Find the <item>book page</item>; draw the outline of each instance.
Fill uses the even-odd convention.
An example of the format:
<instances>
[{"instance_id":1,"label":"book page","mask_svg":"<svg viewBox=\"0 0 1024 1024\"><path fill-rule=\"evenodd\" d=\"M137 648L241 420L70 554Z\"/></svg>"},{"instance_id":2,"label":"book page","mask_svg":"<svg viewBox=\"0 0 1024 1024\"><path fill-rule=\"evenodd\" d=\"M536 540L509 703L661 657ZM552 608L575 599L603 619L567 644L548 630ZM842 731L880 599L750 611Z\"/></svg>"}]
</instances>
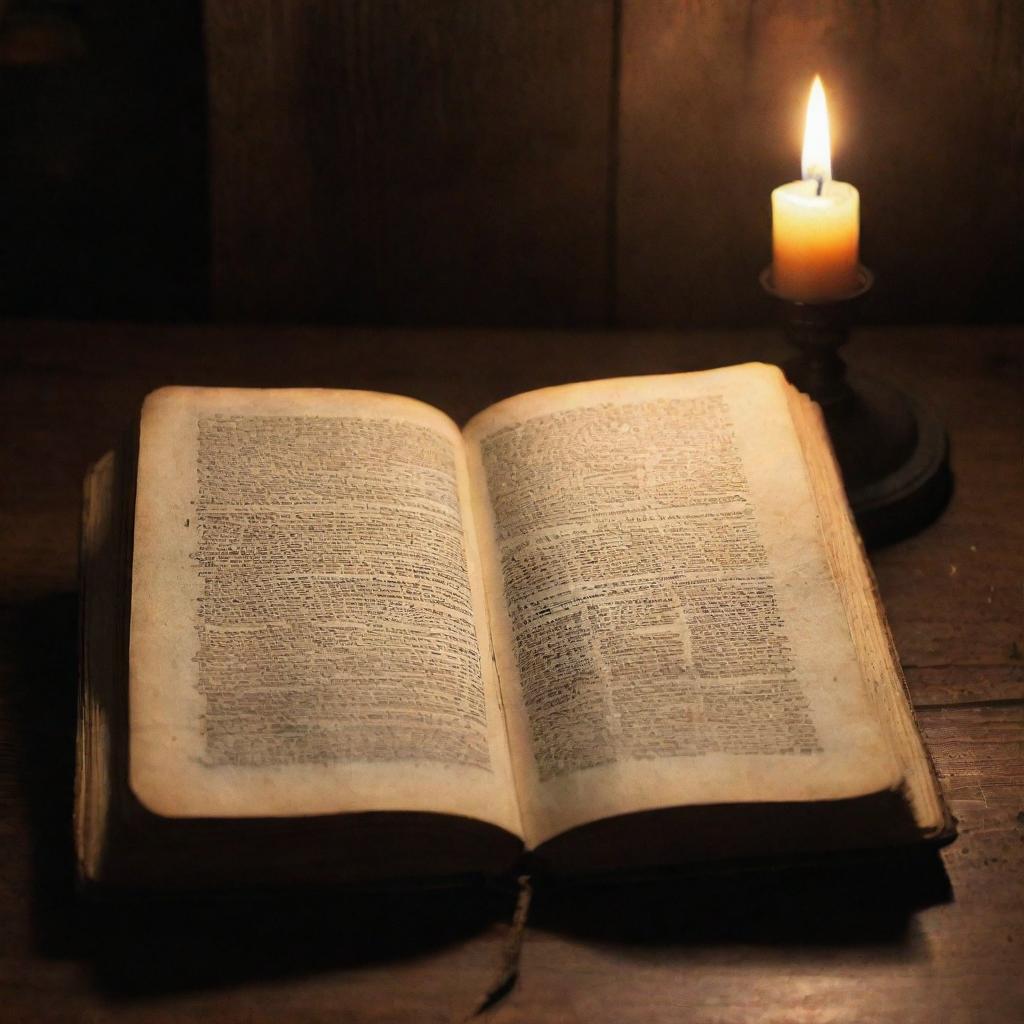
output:
<instances>
[{"instance_id":1,"label":"book page","mask_svg":"<svg viewBox=\"0 0 1024 1024\"><path fill-rule=\"evenodd\" d=\"M505 732L497 694L461 435L447 416L417 401L365 392L167 388L149 396L143 409L136 506L130 653L130 781L135 794L151 811L170 816L274 816L359 811L415 810L465 815L520 831Z\"/></svg>"},{"instance_id":2,"label":"book page","mask_svg":"<svg viewBox=\"0 0 1024 1024\"><path fill-rule=\"evenodd\" d=\"M507 400L477 416L465 430L474 485L494 643L527 840L531 847L574 825L621 813L687 804L813 800L861 795L899 786L901 774L867 696L845 614L828 564L815 502L788 405L786 382L776 368L754 364L703 373L602 381L540 391Z\"/></svg>"},{"instance_id":3,"label":"book page","mask_svg":"<svg viewBox=\"0 0 1024 1024\"><path fill-rule=\"evenodd\" d=\"M792 416L800 425L799 432L823 526L824 539L833 574L842 582L841 593L869 692L879 710L880 723L885 728L904 777L906 800L923 835L932 837L953 832L953 824L942 799L941 791L914 715L913 705L891 634L886 623L877 585L843 492L840 471L829 446L827 428L820 408L806 396L793 388L789 396Z\"/></svg>"}]
</instances>

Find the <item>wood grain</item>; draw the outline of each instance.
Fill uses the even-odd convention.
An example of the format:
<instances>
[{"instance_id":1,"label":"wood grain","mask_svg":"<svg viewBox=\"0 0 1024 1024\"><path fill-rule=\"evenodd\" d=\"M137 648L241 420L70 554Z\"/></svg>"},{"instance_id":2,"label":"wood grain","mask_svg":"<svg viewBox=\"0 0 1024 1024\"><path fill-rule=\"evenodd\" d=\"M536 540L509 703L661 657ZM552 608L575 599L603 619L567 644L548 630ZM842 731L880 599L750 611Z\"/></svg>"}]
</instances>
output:
<instances>
[{"instance_id":1,"label":"wood grain","mask_svg":"<svg viewBox=\"0 0 1024 1024\"><path fill-rule=\"evenodd\" d=\"M909 4L896 0L781 0L710 4L692 0L646 0L624 4L620 125L618 308L622 324L757 323L764 315L756 274L770 261L770 189L798 177L803 116L809 84L816 71L823 75L832 117L835 176L861 189L863 258L879 277L864 316L879 323L1020 320L1021 308L1014 284L1024 267L1019 239L1024 232L1024 121L1019 114L1024 93L1024 7L995 0Z\"/></svg>"},{"instance_id":2,"label":"wood grain","mask_svg":"<svg viewBox=\"0 0 1024 1024\"><path fill-rule=\"evenodd\" d=\"M508 892L258 902L243 906L89 907L73 899L69 827L76 631L75 568L79 485L85 465L113 443L147 391L166 383L346 386L401 392L432 401L462 421L489 402L530 387L609 375L689 369L781 354L775 336L761 332L652 333L179 328L13 322L0 325L0 474L0 936L0 1017L17 1021L168 1022L191 1018L230 1022L452 1021L469 1012L498 969L510 904ZM918 1024L1017 1021L1024 1012L1019 950L1024 939L1024 546L1021 542L1024 328L867 330L851 345L851 363L900 381L937 406L950 430L958 489L944 517L917 537L873 554L874 565L926 738L962 836L938 858L747 879L691 880L613 890L538 891L517 988L484 1018L500 1022L813 1022Z\"/></svg>"},{"instance_id":3,"label":"wood grain","mask_svg":"<svg viewBox=\"0 0 1024 1024\"><path fill-rule=\"evenodd\" d=\"M603 320L607 293L607 165L612 21L610 0L499 0L483 4L412 0L313 0L257 0L244 5L214 0L205 4L209 82L214 306L222 317L389 323L589 324Z\"/></svg>"}]
</instances>

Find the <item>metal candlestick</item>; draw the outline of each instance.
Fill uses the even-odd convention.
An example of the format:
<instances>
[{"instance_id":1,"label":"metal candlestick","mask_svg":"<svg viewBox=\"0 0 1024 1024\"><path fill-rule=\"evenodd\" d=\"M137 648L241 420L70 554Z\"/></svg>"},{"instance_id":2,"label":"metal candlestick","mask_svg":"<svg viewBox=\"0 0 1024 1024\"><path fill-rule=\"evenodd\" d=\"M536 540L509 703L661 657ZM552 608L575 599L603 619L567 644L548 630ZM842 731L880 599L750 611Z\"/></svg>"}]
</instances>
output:
<instances>
[{"instance_id":1,"label":"metal candlestick","mask_svg":"<svg viewBox=\"0 0 1024 1024\"><path fill-rule=\"evenodd\" d=\"M874 279L869 269L860 266L857 288L837 300L804 302L783 297L774 288L770 265L759 277L764 290L780 302L786 336L799 353L782 366L788 380L821 406L844 482L849 502L865 542L876 545L910 535L934 520L944 508L951 493L952 479L949 467L947 434L933 412L925 405L881 380L849 372L838 350L848 339L850 313L857 301L869 291Z\"/></svg>"}]
</instances>

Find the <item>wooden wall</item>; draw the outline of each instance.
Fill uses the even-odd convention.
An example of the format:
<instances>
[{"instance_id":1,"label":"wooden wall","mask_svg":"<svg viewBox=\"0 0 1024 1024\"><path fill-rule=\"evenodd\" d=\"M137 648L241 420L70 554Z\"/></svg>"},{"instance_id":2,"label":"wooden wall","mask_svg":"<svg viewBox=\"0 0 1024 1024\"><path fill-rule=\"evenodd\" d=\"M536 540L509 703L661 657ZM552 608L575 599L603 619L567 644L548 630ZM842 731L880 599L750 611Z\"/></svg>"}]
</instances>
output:
<instances>
[{"instance_id":1,"label":"wooden wall","mask_svg":"<svg viewBox=\"0 0 1024 1024\"><path fill-rule=\"evenodd\" d=\"M355 323L592 326L756 324L772 315L755 282L769 255L769 192L798 173L802 111L811 74L825 77L833 116L836 174L862 190L864 258L879 278L864 314L867 321L1021 321L1024 309L1024 2L1013 0L419 0L0 0L0 315L162 319L205 318Z\"/></svg>"},{"instance_id":2,"label":"wooden wall","mask_svg":"<svg viewBox=\"0 0 1024 1024\"><path fill-rule=\"evenodd\" d=\"M769 256L769 191L798 175L803 106L813 72L824 76L833 114L835 175L858 185L863 195L863 257L879 277L867 314L874 321L1019 320L1024 309L1021 239L1024 227L1024 4L994 0L718 0L247 0L242 17L234 0L206 0L206 33L210 100L214 305L220 317L388 323L426 323L682 325L758 323L770 315L755 280Z\"/></svg>"},{"instance_id":3,"label":"wooden wall","mask_svg":"<svg viewBox=\"0 0 1024 1024\"><path fill-rule=\"evenodd\" d=\"M591 322L604 314L608 129L612 8L603 0L487 0L480 2L401 0L249 0L242 18L234 0L207 2L207 48L210 86L214 224L214 290L219 310L229 315L400 322Z\"/></svg>"}]
</instances>

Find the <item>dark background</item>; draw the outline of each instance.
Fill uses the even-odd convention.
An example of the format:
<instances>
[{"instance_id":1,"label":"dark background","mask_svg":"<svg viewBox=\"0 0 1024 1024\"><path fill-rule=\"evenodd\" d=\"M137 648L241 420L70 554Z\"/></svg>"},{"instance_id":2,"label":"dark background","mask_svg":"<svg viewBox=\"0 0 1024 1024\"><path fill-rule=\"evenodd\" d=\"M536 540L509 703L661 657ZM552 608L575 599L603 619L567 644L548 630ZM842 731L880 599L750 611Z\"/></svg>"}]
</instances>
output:
<instances>
[{"instance_id":1,"label":"dark background","mask_svg":"<svg viewBox=\"0 0 1024 1024\"><path fill-rule=\"evenodd\" d=\"M862 256L879 277L863 317L867 322L982 323L1023 320L1024 6L1015 0L721 0L0 0L0 315L73 318L520 326L731 326L764 323L771 314L755 280L770 254L770 188L798 176L803 107L813 72L824 76L832 113L835 174L862 190Z\"/></svg>"}]
</instances>

